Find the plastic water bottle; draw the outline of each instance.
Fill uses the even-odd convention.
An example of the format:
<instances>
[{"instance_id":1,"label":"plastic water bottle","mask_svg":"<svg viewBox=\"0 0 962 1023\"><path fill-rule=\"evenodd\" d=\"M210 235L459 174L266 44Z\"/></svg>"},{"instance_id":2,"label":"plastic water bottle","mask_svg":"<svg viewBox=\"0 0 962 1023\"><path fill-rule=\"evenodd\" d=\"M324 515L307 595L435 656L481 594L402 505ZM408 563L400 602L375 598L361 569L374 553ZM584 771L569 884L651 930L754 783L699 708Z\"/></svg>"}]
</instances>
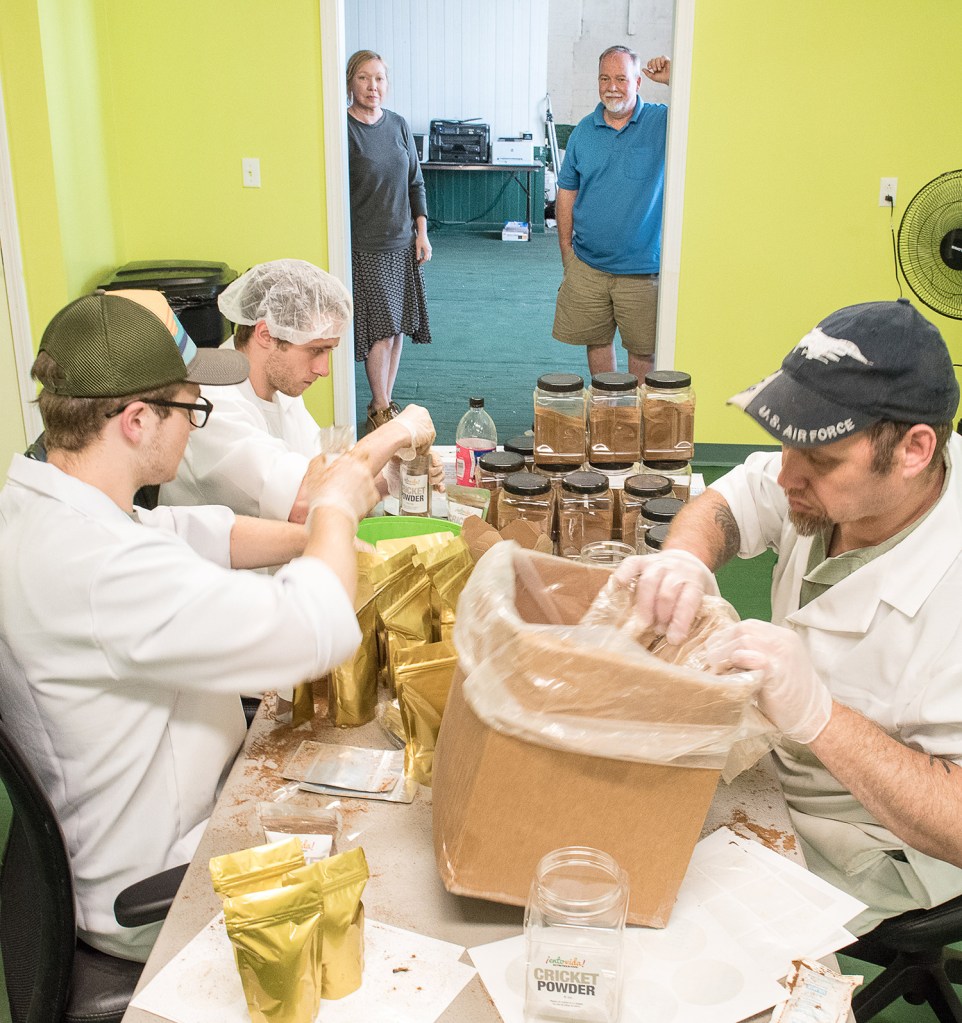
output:
<instances>
[{"instance_id":1,"label":"plastic water bottle","mask_svg":"<svg viewBox=\"0 0 962 1023\"><path fill-rule=\"evenodd\" d=\"M469 409L460 420L456 432L456 481L461 486L477 486L475 475L476 466L479 458L497 448L497 430L494 422L484 408L484 399L480 397L471 397L469 403Z\"/></svg>"}]
</instances>

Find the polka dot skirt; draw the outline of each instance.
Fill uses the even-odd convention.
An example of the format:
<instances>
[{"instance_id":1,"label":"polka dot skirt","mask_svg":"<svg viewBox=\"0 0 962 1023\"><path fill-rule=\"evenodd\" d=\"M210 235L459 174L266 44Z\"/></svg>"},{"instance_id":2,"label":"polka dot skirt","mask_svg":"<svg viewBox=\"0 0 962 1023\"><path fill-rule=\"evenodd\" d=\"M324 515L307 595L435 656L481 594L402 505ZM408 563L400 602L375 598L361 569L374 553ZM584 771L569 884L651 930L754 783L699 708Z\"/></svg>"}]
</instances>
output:
<instances>
[{"instance_id":1,"label":"polka dot skirt","mask_svg":"<svg viewBox=\"0 0 962 1023\"><path fill-rule=\"evenodd\" d=\"M376 341L399 334L407 335L416 343L430 343L431 339L422 268L416 263L416 250L413 245L409 250L378 252L352 251L355 359L359 362L364 361Z\"/></svg>"}]
</instances>

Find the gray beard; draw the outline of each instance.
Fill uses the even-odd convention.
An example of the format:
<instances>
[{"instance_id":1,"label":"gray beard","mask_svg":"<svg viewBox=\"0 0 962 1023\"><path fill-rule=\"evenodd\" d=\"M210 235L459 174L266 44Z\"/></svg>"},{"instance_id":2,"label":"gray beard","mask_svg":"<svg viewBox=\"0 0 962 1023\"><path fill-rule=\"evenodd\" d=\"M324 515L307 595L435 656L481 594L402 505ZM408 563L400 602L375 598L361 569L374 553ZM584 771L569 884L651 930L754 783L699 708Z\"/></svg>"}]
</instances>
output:
<instances>
[{"instance_id":1,"label":"gray beard","mask_svg":"<svg viewBox=\"0 0 962 1023\"><path fill-rule=\"evenodd\" d=\"M826 516L822 515L801 514L789 511L789 519L799 536L806 537L813 536L834 526L834 522Z\"/></svg>"}]
</instances>

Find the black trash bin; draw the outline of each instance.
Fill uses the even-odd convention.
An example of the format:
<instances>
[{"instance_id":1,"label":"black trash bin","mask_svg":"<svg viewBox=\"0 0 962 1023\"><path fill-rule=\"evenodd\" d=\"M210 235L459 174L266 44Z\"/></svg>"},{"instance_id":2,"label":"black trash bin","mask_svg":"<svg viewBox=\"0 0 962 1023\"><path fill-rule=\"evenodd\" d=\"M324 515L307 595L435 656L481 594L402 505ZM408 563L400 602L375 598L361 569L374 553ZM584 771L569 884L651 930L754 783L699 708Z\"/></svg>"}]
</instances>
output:
<instances>
[{"instance_id":1,"label":"black trash bin","mask_svg":"<svg viewBox=\"0 0 962 1023\"><path fill-rule=\"evenodd\" d=\"M186 260L132 261L119 268L98 287L106 290L135 289L157 290L162 292L190 336L199 347L218 347L230 334L230 326L217 307L217 296L238 274L224 263Z\"/></svg>"}]
</instances>

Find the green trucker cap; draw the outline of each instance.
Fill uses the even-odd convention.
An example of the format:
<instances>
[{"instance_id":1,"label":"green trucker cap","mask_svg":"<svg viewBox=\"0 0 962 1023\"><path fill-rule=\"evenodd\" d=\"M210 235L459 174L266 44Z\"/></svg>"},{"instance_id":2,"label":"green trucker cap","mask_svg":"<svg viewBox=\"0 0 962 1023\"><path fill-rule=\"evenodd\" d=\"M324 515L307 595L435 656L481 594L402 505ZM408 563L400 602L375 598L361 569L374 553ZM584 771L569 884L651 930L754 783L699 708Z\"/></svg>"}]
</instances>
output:
<instances>
[{"instance_id":1,"label":"green trucker cap","mask_svg":"<svg viewBox=\"0 0 962 1023\"><path fill-rule=\"evenodd\" d=\"M55 362L60 372L57 380L44 386L51 393L72 397L123 397L183 381L206 385L238 384L248 377L249 365L245 354L228 349L198 349L160 292L148 290L120 290L84 296L70 303L53 317L43 334L39 348Z\"/></svg>"}]
</instances>

